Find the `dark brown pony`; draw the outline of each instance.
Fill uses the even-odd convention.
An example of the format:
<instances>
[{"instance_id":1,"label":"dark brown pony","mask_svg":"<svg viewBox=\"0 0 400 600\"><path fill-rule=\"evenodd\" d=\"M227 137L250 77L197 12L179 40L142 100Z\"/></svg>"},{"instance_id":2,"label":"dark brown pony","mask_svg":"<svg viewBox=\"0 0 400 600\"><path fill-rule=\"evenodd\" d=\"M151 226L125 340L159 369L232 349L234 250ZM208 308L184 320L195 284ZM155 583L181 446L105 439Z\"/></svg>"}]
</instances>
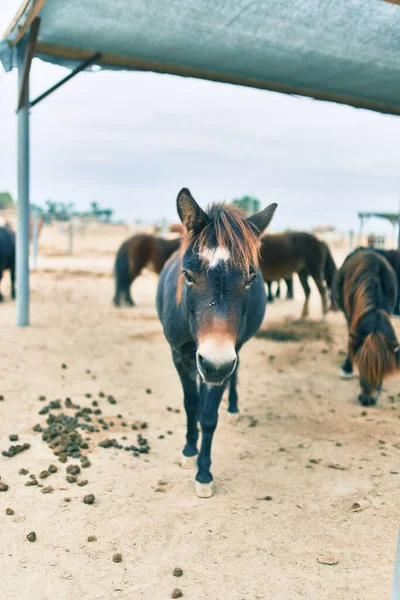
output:
<instances>
[{"instance_id":1,"label":"dark brown pony","mask_svg":"<svg viewBox=\"0 0 400 600\"><path fill-rule=\"evenodd\" d=\"M400 250L388 250L373 248L365 248L361 247L356 250L364 250L373 251L384 257L389 263L395 271L397 279L397 296L396 300L395 307L393 314L400 317L400 300L399 296L400 282Z\"/></svg>"},{"instance_id":2,"label":"dark brown pony","mask_svg":"<svg viewBox=\"0 0 400 600\"><path fill-rule=\"evenodd\" d=\"M314 236L305 232L291 232L283 234L264 235L261 241L260 268L265 282L291 277L292 273L297 273L305 293L305 301L302 312L301 318L306 318L309 313L309 305L310 289L307 278L311 276L315 283L321 296L323 316L328 312L327 288L331 292L333 279L336 272L336 266L328 246Z\"/></svg>"},{"instance_id":3,"label":"dark brown pony","mask_svg":"<svg viewBox=\"0 0 400 600\"><path fill-rule=\"evenodd\" d=\"M157 274L160 274L167 260L179 247L181 242L181 238L166 239L146 234L137 234L125 241L118 250L115 263L114 272L116 287L115 295L113 299L115 306L120 306L122 301L131 306L135 306L130 291L130 287L133 282L138 276L146 265L150 265Z\"/></svg>"},{"instance_id":4,"label":"dark brown pony","mask_svg":"<svg viewBox=\"0 0 400 600\"><path fill-rule=\"evenodd\" d=\"M386 259L372 250L357 250L348 256L336 275L334 285L335 295L338 305L345 315L349 328L348 355L343 366L342 376L351 378L353 370L353 363L357 364L359 370L361 391L359 401L364 406L375 405L385 377L395 372L399 363L399 344L389 317L393 310L397 294L397 285L396 274Z\"/></svg>"}]
</instances>

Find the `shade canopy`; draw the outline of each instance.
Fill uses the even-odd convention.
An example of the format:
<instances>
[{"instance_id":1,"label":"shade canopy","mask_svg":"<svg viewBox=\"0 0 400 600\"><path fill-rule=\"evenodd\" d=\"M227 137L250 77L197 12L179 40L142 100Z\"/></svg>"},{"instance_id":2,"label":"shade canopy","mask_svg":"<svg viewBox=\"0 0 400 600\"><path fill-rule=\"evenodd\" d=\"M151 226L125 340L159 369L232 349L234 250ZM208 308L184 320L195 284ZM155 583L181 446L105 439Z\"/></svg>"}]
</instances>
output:
<instances>
[{"instance_id":1,"label":"shade canopy","mask_svg":"<svg viewBox=\"0 0 400 600\"><path fill-rule=\"evenodd\" d=\"M7 71L17 64L14 49L36 16L40 17L41 23L36 55L49 62L70 67L98 52L102 54L97 62L105 68L122 68L175 74L313 97L387 113L400 114L400 0L389 2L382 0L305 0L169 0L112 0L26 0L6 32L0 52L0 57Z\"/></svg>"},{"instance_id":2,"label":"shade canopy","mask_svg":"<svg viewBox=\"0 0 400 600\"><path fill-rule=\"evenodd\" d=\"M371 218L377 218L386 220L390 222L394 226L399 225L400 217L400 213L391 213L369 212L358 212L358 216L361 221L370 219Z\"/></svg>"}]
</instances>

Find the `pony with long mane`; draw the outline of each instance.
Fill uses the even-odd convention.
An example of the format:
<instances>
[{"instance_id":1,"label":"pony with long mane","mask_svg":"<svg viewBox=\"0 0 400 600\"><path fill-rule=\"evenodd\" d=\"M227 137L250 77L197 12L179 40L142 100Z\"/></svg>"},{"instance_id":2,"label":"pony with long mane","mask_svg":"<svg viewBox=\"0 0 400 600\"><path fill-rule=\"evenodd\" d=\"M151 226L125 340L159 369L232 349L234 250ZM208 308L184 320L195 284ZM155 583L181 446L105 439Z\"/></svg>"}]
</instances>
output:
<instances>
[{"instance_id":1,"label":"pony with long mane","mask_svg":"<svg viewBox=\"0 0 400 600\"><path fill-rule=\"evenodd\" d=\"M364 250L373 251L384 257L389 263L395 271L397 279L397 295L395 304L395 308L393 312L394 315L399 316L400 314L400 299L399 295L400 285L400 250L389 250L374 248L369 248L361 247L356 250Z\"/></svg>"},{"instance_id":2,"label":"pony with long mane","mask_svg":"<svg viewBox=\"0 0 400 600\"><path fill-rule=\"evenodd\" d=\"M333 257L326 243L319 240L314 236L305 232L290 232L282 234L271 234L263 236L261 242L260 269L266 282L290 277L297 272L305 294L305 298L301 318L306 318L309 313L309 300L311 290L308 281L309 275L313 279L321 296L323 318L328 313L328 290L331 294L332 308L336 308L332 294L332 285L336 267Z\"/></svg>"},{"instance_id":3,"label":"pony with long mane","mask_svg":"<svg viewBox=\"0 0 400 600\"><path fill-rule=\"evenodd\" d=\"M122 301L131 306L135 304L131 295L130 289L133 282L140 274L143 268L149 264L156 274L160 274L167 260L179 247L181 242L181 238L177 238L167 239L147 234L137 234L122 243L117 253L114 268L115 285L116 289L113 301L116 306L120 306Z\"/></svg>"},{"instance_id":4,"label":"pony with long mane","mask_svg":"<svg viewBox=\"0 0 400 600\"><path fill-rule=\"evenodd\" d=\"M235 417L238 413L237 374L240 348L256 333L263 320L266 306L265 286L258 268L260 242L259 237L271 220L277 205L272 204L262 211L246 219L233 207L222 204L214 204L205 212L192 197L188 189L183 188L177 198L178 213L186 231L180 250L173 255L165 266L160 276L156 301L158 314L172 351L172 358L182 384L187 422L186 444L183 450L182 467L197 466L196 492L199 497L211 497L214 492L214 481L210 470L212 442L218 419L218 410L226 385L230 381L228 412ZM202 430L201 448L198 454L198 419Z\"/></svg>"},{"instance_id":5,"label":"pony with long mane","mask_svg":"<svg viewBox=\"0 0 400 600\"><path fill-rule=\"evenodd\" d=\"M338 271L334 282L336 299L347 320L349 333L348 352L342 371L343 377L352 377L354 363L358 366L361 390L359 401L364 406L376 405L384 379L395 372L399 365L399 343L390 320L397 295L397 279L393 269L385 258L372 250L357 250L348 256L342 266Z\"/></svg>"}]
</instances>

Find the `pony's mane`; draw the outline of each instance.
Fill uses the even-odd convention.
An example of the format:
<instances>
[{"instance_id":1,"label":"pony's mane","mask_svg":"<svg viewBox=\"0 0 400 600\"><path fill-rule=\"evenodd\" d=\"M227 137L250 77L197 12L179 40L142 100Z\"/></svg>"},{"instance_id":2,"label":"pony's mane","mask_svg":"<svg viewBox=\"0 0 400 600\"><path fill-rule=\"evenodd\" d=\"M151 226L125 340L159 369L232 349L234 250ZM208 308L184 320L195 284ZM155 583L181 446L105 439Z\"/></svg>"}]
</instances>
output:
<instances>
[{"instance_id":1,"label":"pony's mane","mask_svg":"<svg viewBox=\"0 0 400 600\"><path fill-rule=\"evenodd\" d=\"M213 203L206 211L210 221L198 235L185 231L181 246L181 260L188 248L192 243L192 251L204 256L208 249L220 247L228 249L230 254L230 264L244 273L249 273L251 267L258 265L260 249L260 241L255 228L245 217L243 211L232 206L222 203ZM177 301L179 305L182 297L183 281L182 274L178 272Z\"/></svg>"},{"instance_id":2,"label":"pony's mane","mask_svg":"<svg viewBox=\"0 0 400 600\"><path fill-rule=\"evenodd\" d=\"M388 314L381 305L381 300L383 293L378 275L370 269L370 260L367 254L361 253L355 257L344 282L343 293L344 307L349 320L349 327L350 341L349 350L352 358L358 365L361 377L373 384L380 384L384 377L396 371L396 359L394 350L399 345Z\"/></svg>"},{"instance_id":3,"label":"pony's mane","mask_svg":"<svg viewBox=\"0 0 400 600\"><path fill-rule=\"evenodd\" d=\"M194 244L193 251L201 253L210 248L222 247L228 249L230 253L230 261L232 266L241 270L245 273L249 272L251 266L257 266L259 258L260 241L252 224L246 220L243 212L236 208L222 203L215 203L208 208L207 213L210 221L201 232Z\"/></svg>"}]
</instances>

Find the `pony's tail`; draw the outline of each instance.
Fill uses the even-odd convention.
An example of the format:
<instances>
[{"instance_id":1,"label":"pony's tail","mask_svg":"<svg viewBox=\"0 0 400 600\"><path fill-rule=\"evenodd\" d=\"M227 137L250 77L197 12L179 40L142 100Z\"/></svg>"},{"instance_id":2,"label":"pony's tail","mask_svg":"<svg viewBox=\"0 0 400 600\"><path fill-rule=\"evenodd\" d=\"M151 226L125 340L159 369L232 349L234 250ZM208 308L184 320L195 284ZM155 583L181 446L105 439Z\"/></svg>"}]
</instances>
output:
<instances>
[{"instance_id":1,"label":"pony's tail","mask_svg":"<svg viewBox=\"0 0 400 600\"><path fill-rule=\"evenodd\" d=\"M328 246L325 242L324 244L326 251L326 255L324 269L324 278L326 282L331 298L331 310L338 310L338 309L332 287L333 287L333 283L335 275L336 275L337 269L335 262Z\"/></svg>"},{"instance_id":2,"label":"pony's tail","mask_svg":"<svg viewBox=\"0 0 400 600\"><path fill-rule=\"evenodd\" d=\"M398 342L388 314L385 310L379 309L376 312L376 327L360 344L356 332L350 335L353 343L353 360L358 366L360 378L376 386L380 385L384 378L394 373L399 366Z\"/></svg>"},{"instance_id":3,"label":"pony's tail","mask_svg":"<svg viewBox=\"0 0 400 600\"><path fill-rule=\"evenodd\" d=\"M121 296L125 295L129 289L131 281L127 243L123 243L118 251L116 258L114 267L115 287L114 305L119 306L121 301Z\"/></svg>"},{"instance_id":4,"label":"pony's tail","mask_svg":"<svg viewBox=\"0 0 400 600\"><path fill-rule=\"evenodd\" d=\"M336 273L337 269L335 262L329 248L327 244L325 244L326 251L326 255L324 271L324 277L327 284L330 290L332 289L333 280Z\"/></svg>"}]
</instances>

